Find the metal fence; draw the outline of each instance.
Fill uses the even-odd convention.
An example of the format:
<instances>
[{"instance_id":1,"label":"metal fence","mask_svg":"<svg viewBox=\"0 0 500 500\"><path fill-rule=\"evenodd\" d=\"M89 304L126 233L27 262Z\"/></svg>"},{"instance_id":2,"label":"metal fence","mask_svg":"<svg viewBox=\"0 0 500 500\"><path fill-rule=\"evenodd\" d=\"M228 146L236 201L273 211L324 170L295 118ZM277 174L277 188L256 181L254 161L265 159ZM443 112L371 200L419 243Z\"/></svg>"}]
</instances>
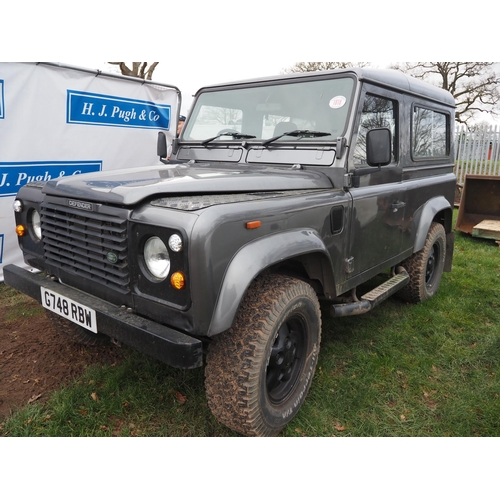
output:
<instances>
[{"instance_id":1,"label":"metal fence","mask_svg":"<svg viewBox=\"0 0 500 500\"><path fill-rule=\"evenodd\" d=\"M467 128L461 125L457 125L455 131L455 173L459 184L463 185L466 174L491 175L500 176L500 131L497 125L489 125L479 126L472 130L467 130Z\"/></svg>"}]
</instances>

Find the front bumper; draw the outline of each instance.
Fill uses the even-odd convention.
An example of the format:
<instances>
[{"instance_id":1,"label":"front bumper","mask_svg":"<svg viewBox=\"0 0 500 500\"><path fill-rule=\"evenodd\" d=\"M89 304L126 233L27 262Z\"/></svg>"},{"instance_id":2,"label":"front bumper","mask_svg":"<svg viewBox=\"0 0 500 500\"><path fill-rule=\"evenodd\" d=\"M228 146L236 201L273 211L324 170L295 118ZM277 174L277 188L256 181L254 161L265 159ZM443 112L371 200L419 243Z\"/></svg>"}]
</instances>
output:
<instances>
[{"instance_id":1,"label":"front bumper","mask_svg":"<svg viewBox=\"0 0 500 500\"><path fill-rule=\"evenodd\" d=\"M168 327L125 311L116 306L60 283L56 282L40 274L34 274L17 266L10 264L3 267L4 283L41 302L40 286L48 289L95 310L99 332L119 341L172 366L178 368L193 368L201 366L203 361L202 342L185 334Z\"/></svg>"}]
</instances>

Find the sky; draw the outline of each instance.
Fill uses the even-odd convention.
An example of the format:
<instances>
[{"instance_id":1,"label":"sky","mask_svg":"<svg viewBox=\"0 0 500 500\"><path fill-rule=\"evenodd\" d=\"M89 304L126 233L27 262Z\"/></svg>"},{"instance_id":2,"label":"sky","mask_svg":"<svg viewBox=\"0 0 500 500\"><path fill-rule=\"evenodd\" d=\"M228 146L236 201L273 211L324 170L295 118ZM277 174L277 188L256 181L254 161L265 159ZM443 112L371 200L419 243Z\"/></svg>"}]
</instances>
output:
<instances>
[{"instance_id":1,"label":"sky","mask_svg":"<svg viewBox=\"0 0 500 500\"><path fill-rule=\"evenodd\" d=\"M300 60L309 60L307 59L293 59L291 53L275 59L259 58L255 60L250 64L244 59L238 59L228 64L221 64L214 68L213 60L209 60L201 58L194 63L183 61L173 63L168 60L160 61L153 74L153 81L158 83L175 85L182 93L181 115L187 115L194 99L191 97L202 87L208 85L269 76L283 74L286 69L291 67ZM92 60L77 57L67 61L58 61L56 62L92 69L97 69L110 73L119 73L118 66L99 61L98 59ZM480 123L484 122L494 125L500 125L499 119L487 113L477 113L476 120ZM387 68L392 62L371 62L374 67ZM132 62L128 62L129 68Z\"/></svg>"},{"instance_id":2,"label":"sky","mask_svg":"<svg viewBox=\"0 0 500 500\"><path fill-rule=\"evenodd\" d=\"M181 114L186 115L192 102L192 97L199 88L208 85L261 77L281 74L283 70L293 65L298 61L284 58L275 60L262 59L249 64L242 60L226 65L221 65L215 71L213 62L201 59L194 63L173 63L166 60L160 61L153 74L153 81L164 84L170 84L178 87L182 94ZM118 66L99 61L98 59L88 60L84 58L77 57L67 61L58 61L56 62L92 69L97 69L107 72L119 72ZM131 66L130 62L126 64Z\"/></svg>"},{"instance_id":3,"label":"sky","mask_svg":"<svg viewBox=\"0 0 500 500\"><path fill-rule=\"evenodd\" d=\"M298 61L353 61L498 60L497 21L496 16L482 16L476 23L474 10L468 14L466 31L445 1L441 3L431 0L419 0L418 9L407 10L398 0L358 1L345 4L315 0L295 4L278 0L254 0L250 3L212 3L205 0L191 0L185 3L162 0L124 4L115 0L87 0L84 7L77 10L61 9L55 0L31 3L27 12L25 3L9 3L9 9L3 9L0 35L1 61L51 61L110 72L110 66L101 61L137 60L160 61L152 79L160 83L171 84L179 88L183 96L182 114L187 114L193 92L206 85L279 74Z\"/></svg>"}]
</instances>

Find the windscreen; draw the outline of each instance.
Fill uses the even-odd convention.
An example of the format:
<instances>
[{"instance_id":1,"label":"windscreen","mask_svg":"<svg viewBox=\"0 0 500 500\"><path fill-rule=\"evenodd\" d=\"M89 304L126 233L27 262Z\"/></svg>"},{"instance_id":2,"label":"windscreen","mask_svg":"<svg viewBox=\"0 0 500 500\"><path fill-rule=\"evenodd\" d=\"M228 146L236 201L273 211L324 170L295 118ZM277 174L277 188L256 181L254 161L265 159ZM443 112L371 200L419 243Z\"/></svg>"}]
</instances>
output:
<instances>
[{"instance_id":1,"label":"windscreen","mask_svg":"<svg viewBox=\"0 0 500 500\"><path fill-rule=\"evenodd\" d=\"M203 141L224 134L215 141L239 140L264 141L288 132L298 130L324 133L324 135L311 135L291 136L285 135L277 141L319 141L323 142L334 141L344 133L354 87L354 79L350 77L278 83L265 85L204 92L198 98L180 139L184 141Z\"/></svg>"}]
</instances>

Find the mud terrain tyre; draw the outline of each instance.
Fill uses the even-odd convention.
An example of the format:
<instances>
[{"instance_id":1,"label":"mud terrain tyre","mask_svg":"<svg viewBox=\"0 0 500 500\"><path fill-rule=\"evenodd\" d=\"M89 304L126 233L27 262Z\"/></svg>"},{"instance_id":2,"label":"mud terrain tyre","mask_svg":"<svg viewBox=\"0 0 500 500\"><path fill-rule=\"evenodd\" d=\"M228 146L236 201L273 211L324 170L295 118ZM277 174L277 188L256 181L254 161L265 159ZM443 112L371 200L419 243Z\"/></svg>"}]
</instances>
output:
<instances>
[{"instance_id":1,"label":"mud terrain tyre","mask_svg":"<svg viewBox=\"0 0 500 500\"><path fill-rule=\"evenodd\" d=\"M410 276L410 283L397 293L401 299L411 303L416 303L424 301L431 297L437 292L442 276L444 268L446 252L446 235L443 227L440 223L433 222L430 227L424 246L420 251L414 254L401 264L407 271Z\"/></svg>"},{"instance_id":2,"label":"mud terrain tyre","mask_svg":"<svg viewBox=\"0 0 500 500\"><path fill-rule=\"evenodd\" d=\"M78 325L50 311L45 310L45 314L50 321L54 329L61 335L66 336L69 340L82 345L90 346L94 346L107 344L110 340L106 335L93 333Z\"/></svg>"},{"instance_id":3,"label":"mud terrain tyre","mask_svg":"<svg viewBox=\"0 0 500 500\"><path fill-rule=\"evenodd\" d=\"M321 314L318 300L311 286L298 279L277 275L269 275L257 279L249 288L244 298L233 327L215 338L208 351L205 375L205 381L208 403L211 411L220 422L239 433L249 436L276 436L296 414L304 401L310 387L318 359L321 331Z\"/></svg>"}]
</instances>

